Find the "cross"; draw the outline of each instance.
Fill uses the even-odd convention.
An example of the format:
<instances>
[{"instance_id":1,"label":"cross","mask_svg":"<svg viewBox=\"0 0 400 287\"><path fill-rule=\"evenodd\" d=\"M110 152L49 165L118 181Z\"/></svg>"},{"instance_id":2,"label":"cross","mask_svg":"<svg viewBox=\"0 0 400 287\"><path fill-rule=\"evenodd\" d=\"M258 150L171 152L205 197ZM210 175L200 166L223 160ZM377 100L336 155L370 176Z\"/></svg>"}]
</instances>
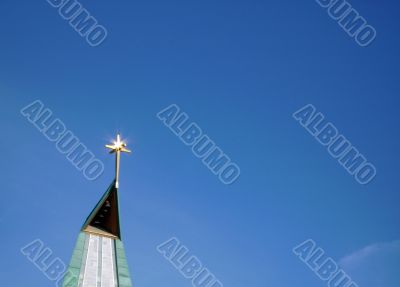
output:
<instances>
[{"instance_id":1,"label":"cross","mask_svg":"<svg viewBox=\"0 0 400 287\"><path fill-rule=\"evenodd\" d=\"M106 145L104 146L110 149L110 154L115 153L116 155L116 180L115 187L118 188L119 178L120 157L120 155L121 152L131 153L131 151L127 149L126 148L127 144L123 141L121 140L119 132L117 135L117 139L115 141L114 140L112 145Z\"/></svg>"}]
</instances>

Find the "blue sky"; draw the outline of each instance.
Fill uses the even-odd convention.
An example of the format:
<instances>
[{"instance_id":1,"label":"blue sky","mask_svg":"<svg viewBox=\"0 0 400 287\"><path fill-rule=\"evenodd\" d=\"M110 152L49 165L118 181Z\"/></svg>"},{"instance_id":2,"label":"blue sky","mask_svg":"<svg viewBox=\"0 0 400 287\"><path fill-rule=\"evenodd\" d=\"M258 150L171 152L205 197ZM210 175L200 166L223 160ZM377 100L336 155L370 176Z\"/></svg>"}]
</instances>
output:
<instances>
[{"instance_id":1,"label":"blue sky","mask_svg":"<svg viewBox=\"0 0 400 287\"><path fill-rule=\"evenodd\" d=\"M0 204L1 244L0 274L4 286L55 286L18 251L24 245L39 238L60 258L68 263L81 225L114 177L114 158L106 153L105 146L119 129L134 153L123 157L120 189L122 233L134 286L192 286L156 250L156 246L174 236L187 246L225 286L327 286L292 253L292 248L310 237L345 269L360 286L375 286L376 282L384 282L384 287L398 286L399 250L399 203L398 183L399 141L398 84L399 50L397 1L351 1L352 6L377 30L377 38L369 47L361 47L314 1L123 1L119 3L107 1L81 2L109 32L103 45L92 47L45 1L20 1L2 0L1 4L0 87L2 110L0 116L2 160L0 164L3 186ZM377 177L367 185L359 185L291 115L306 104L313 104L377 169ZM89 181L30 123L19 113L22 108L38 98L105 164L105 172L97 181ZM170 104L177 104L241 169L240 177L233 185L224 185L192 153L155 115ZM377 272L372 262L378 262L382 272Z\"/></svg>"}]
</instances>

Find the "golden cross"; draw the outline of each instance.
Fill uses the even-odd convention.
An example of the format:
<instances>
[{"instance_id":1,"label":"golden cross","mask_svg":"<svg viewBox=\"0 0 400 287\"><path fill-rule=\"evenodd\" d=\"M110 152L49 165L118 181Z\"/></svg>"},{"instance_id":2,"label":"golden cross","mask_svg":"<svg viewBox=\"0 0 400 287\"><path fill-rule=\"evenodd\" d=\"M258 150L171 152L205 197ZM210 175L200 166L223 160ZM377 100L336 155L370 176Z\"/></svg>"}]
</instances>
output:
<instances>
[{"instance_id":1,"label":"golden cross","mask_svg":"<svg viewBox=\"0 0 400 287\"><path fill-rule=\"evenodd\" d=\"M131 151L127 149L126 148L127 144L123 141L121 140L119 132L117 135L117 139L115 141L114 140L112 145L104 145L108 148L111 149L110 152L111 153L115 153L116 155L116 180L115 187L118 188L119 178L120 157L120 152L125 152L130 153Z\"/></svg>"}]
</instances>

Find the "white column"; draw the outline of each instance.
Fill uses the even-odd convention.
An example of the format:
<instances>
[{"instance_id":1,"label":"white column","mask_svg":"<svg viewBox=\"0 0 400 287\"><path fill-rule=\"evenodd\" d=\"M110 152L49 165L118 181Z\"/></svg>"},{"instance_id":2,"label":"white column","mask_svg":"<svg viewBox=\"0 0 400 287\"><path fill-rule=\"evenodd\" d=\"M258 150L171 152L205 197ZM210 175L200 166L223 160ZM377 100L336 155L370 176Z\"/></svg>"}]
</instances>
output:
<instances>
[{"instance_id":1,"label":"white column","mask_svg":"<svg viewBox=\"0 0 400 287\"><path fill-rule=\"evenodd\" d=\"M113 255L114 257L114 251L113 253L114 246L113 241L111 238L107 238L103 237L102 242L102 262L101 283L101 287L115 287L115 269Z\"/></svg>"},{"instance_id":2,"label":"white column","mask_svg":"<svg viewBox=\"0 0 400 287\"><path fill-rule=\"evenodd\" d=\"M83 282L82 287L93 287L97 286L98 263L99 263L98 257L99 249L99 237L95 235L90 234L86 262L85 266Z\"/></svg>"}]
</instances>

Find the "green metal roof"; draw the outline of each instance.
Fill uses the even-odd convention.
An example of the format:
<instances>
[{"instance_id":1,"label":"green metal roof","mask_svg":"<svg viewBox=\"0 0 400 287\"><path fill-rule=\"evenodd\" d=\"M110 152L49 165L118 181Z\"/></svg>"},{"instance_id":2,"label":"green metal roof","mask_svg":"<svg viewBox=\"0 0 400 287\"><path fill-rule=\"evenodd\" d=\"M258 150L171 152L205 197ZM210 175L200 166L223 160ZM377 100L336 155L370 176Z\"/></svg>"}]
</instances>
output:
<instances>
[{"instance_id":1,"label":"green metal roof","mask_svg":"<svg viewBox=\"0 0 400 287\"><path fill-rule=\"evenodd\" d=\"M127 287L132 287L131 280L123 244L120 237L119 228L118 201L118 191L115 187L115 181L113 181L109 187L86 220L78 237L67 272L64 278L62 287L94 287L98 286ZM112 232L109 224L118 226L118 232ZM108 216L114 212L116 216ZM100 281L102 284L98 285Z\"/></svg>"}]
</instances>

